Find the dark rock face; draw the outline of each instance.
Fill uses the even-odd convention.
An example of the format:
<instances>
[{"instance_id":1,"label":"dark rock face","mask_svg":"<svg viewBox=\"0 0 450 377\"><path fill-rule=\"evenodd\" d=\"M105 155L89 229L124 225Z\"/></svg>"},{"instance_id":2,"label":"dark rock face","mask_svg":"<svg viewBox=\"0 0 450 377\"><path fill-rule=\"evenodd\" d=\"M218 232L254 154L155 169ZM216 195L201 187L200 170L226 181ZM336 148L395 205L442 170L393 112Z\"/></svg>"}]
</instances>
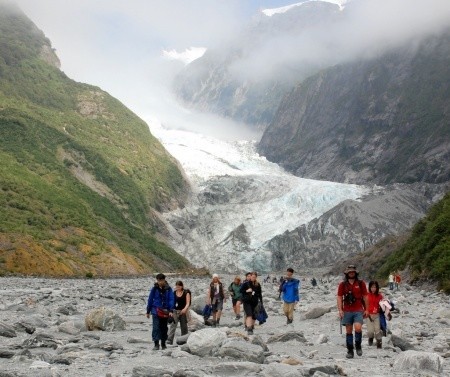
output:
<instances>
[{"instance_id":1,"label":"dark rock face","mask_svg":"<svg viewBox=\"0 0 450 377\"><path fill-rule=\"evenodd\" d=\"M360 201L346 200L316 219L291 231L287 231L267 242L265 247L272 251L272 270L283 270L292 264L296 268L301 268L305 266L320 266L332 264L343 258L362 252L386 236L398 234L407 230L421 218L429 207L435 194L433 189L445 191L447 186L432 185L423 185L422 190L416 185L400 187L397 185L364 198Z\"/></svg>"},{"instance_id":2,"label":"dark rock face","mask_svg":"<svg viewBox=\"0 0 450 377\"><path fill-rule=\"evenodd\" d=\"M378 184L423 182L438 183L450 180L450 95L449 89L450 67L450 31L441 36L429 38L416 46L411 45L399 51L385 54L377 59L340 65L323 71L300 84L283 100L273 121L266 130L258 146L259 152L273 162L277 162L296 175L310 178L364 184L369 182Z\"/></svg>"}]
</instances>

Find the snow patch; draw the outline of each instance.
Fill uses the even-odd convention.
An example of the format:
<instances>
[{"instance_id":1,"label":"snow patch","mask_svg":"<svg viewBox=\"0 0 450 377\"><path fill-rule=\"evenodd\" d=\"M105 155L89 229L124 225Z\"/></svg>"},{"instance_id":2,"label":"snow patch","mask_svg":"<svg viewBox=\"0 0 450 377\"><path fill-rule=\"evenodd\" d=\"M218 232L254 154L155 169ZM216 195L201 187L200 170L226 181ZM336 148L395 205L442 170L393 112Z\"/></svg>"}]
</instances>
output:
<instances>
[{"instance_id":1,"label":"snow patch","mask_svg":"<svg viewBox=\"0 0 450 377\"><path fill-rule=\"evenodd\" d=\"M344 5L348 0L309 0L299 3L297 3L278 8L266 9L262 10L262 13L269 17L274 16L272 15L284 13L288 11L293 8L300 6L307 3L320 1L322 2L326 2L338 5L341 11L342 9L343 11Z\"/></svg>"},{"instance_id":2,"label":"snow patch","mask_svg":"<svg viewBox=\"0 0 450 377\"><path fill-rule=\"evenodd\" d=\"M203 47L191 47L182 52L179 52L174 49L168 51L164 49L162 53L166 59L171 60L178 60L182 62L186 65L199 58L203 56L207 49Z\"/></svg>"}]
</instances>

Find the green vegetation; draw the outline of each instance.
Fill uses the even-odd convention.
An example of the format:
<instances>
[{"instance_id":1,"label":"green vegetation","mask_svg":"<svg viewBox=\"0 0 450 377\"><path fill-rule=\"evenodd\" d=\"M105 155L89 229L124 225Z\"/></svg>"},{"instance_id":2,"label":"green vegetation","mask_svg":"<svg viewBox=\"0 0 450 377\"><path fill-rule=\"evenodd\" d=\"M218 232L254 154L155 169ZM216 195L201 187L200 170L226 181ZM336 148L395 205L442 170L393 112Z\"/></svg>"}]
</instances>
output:
<instances>
[{"instance_id":1,"label":"green vegetation","mask_svg":"<svg viewBox=\"0 0 450 377\"><path fill-rule=\"evenodd\" d=\"M413 229L411 235L405 244L391 254L380 268L377 275L381 278L386 278L391 271L402 270L409 266L412 275L411 277L413 281L417 281L429 279L438 283L438 288L443 290L450 295L450 193L447 193L444 198L432 207L425 218L419 221Z\"/></svg>"},{"instance_id":2,"label":"green vegetation","mask_svg":"<svg viewBox=\"0 0 450 377\"><path fill-rule=\"evenodd\" d=\"M16 8L0 0L0 160L0 202L2 209L0 216L0 244L7 246L0 248L0 273L32 273L46 275L78 275L139 274L157 270L181 269L190 267L188 262L160 240L159 228L161 224L156 212L182 203L188 189L176 163L163 147L150 133L146 124L118 101L96 87L74 82L50 62L57 61L50 44L41 31Z\"/></svg>"}]
</instances>

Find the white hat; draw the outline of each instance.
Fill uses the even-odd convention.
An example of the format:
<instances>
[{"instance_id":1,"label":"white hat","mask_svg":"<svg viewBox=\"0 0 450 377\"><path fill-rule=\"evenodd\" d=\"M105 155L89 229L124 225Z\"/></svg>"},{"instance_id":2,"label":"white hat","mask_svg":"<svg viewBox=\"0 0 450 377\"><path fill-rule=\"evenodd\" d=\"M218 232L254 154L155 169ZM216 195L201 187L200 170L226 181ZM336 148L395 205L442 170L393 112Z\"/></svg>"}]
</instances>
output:
<instances>
[{"instance_id":1,"label":"white hat","mask_svg":"<svg viewBox=\"0 0 450 377\"><path fill-rule=\"evenodd\" d=\"M215 273L212 275L213 280L215 278L219 278L219 275Z\"/></svg>"}]
</instances>

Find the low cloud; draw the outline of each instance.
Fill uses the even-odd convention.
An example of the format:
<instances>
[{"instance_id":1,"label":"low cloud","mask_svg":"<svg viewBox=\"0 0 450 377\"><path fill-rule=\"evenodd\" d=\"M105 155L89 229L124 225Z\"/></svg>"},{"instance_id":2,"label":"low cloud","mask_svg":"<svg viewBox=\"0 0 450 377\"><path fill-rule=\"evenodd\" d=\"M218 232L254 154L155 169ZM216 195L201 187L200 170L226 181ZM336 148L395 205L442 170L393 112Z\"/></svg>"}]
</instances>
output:
<instances>
[{"instance_id":1,"label":"low cloud","mask_svg":"<svg viewBox=\"0 0 450 377\"><path fill-rule=\"evenodd\" d=\"M280 79L285 78L289 80L293 76L305 76L312 70L356 59L371 58L391 49L395 49L411 41L417 41L424 37L440 33L450 26L450 0L430 0L426 2L417 0L354 0L348 2L342 10L336 5L334 15L330 13L325 19L303 25L296 25L296 29L289 29L265 34L252 45L246 46L246 51L240 59L234 61L229 70L239 79L266 80L271 78ZM271 17L262 17L259 24L252 29L261 30L272 25L277 17L281 18L286 15L275 14ZM300 7L314 7L314 2L309 2L294 8L298 12Z\"/></svg>"}]
</instances>

